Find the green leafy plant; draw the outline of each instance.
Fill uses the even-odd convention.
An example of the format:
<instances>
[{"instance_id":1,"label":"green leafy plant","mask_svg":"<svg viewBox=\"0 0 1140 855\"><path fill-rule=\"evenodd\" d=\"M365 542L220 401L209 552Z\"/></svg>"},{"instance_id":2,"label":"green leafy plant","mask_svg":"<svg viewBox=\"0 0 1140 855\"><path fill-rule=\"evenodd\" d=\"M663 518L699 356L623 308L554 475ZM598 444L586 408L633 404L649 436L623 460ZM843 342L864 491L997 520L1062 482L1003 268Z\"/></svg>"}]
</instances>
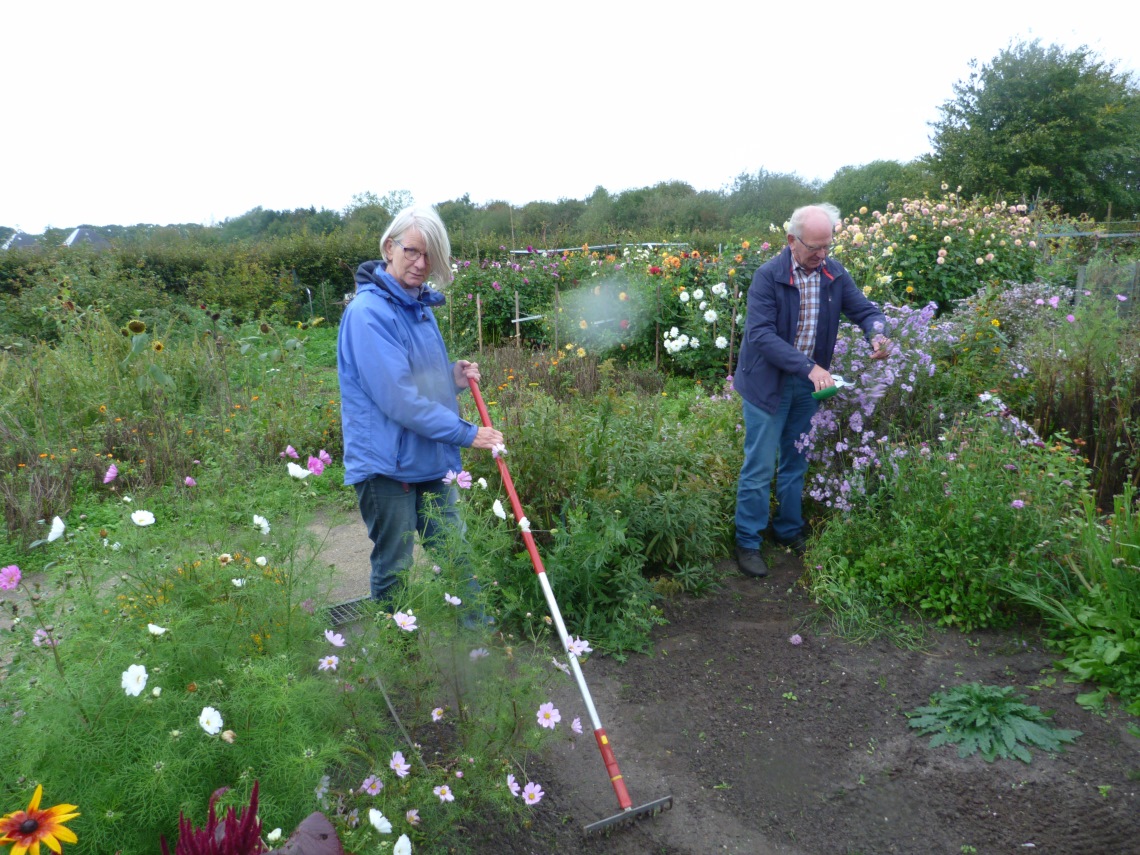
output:
<instances>
[{"instance_id":1,"label":"green leafy plant","mask_svg":"<svg viewBox=\"0 0 1140 855\"><path fill-rule=\"evenodd\" d=\"M1015 758L1029 764L1032 760L1031 747L1050 752L1061 751L1064 743L1072 743L1081 731L1054 728L1047 723L1049 716L1037 707L1024 704L1012 687L997 687L971 683L931 695L931 705L920 707L908 714L909 725L925 735L932 735L929 747L934 748L947 744L958 744L958 757L967 757L979 752L988 763L998 759Z\"/></svg>"}]
</instances>

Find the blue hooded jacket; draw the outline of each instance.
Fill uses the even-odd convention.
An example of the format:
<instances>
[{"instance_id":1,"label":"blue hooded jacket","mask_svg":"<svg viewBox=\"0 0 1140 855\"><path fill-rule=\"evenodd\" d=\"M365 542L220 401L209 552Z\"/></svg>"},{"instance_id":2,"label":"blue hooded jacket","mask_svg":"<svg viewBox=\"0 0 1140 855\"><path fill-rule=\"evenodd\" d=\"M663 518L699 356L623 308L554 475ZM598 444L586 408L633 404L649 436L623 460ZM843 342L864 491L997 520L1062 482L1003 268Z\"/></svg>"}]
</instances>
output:
<instances>
[{"instance_id":1,"label":"blue hooded jacket","mask_svg":"<svg viewBox=\"0 0 1140 855\"><path fill-rule=\"evenodd\" d=\"M800 295L792 274L792 256L790 248L785 249L760 267L753 276L747 297L747 315L733 384L736 391L748 402L770 414L776 411L782 398L784 378L789 374L807 378L816 363L829 370L834 352L841 312L851 322L861 327L868 341L876 334L888 332L886 318L874 303L867 299L841 264L827 257L820 267L820 306L813 354L810 358L795 348L794 343L798 322Z\"/></svg>"},{"instance_id":2,"label":"blue hooded jacket","mask_svg":"<svg viewBox=\"0 0 1140 855\"><path fill-rule=\"evenodd\" d=\"M473 444L478 427L460 417L452 365L431 307L442 305L446 297L425 284L418 300L410 295L387 271L383 261L369 261L360 265L356 273L356 294L346 308L339 327L337 353L344 446L345 483L351 486L377 474L411 484L444 478L448 470L461 470L460 448Z\"/></svg>"}]
</instances>

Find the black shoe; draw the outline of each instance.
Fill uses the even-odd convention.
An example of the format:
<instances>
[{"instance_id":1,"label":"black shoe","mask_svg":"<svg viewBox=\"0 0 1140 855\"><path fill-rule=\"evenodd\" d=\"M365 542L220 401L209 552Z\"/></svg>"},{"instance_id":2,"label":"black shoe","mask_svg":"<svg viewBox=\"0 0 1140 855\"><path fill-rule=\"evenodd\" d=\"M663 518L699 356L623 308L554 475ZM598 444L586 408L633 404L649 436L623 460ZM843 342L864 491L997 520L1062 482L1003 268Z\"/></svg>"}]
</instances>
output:
<instances>
[{"instance_id":1,"label":"black shoe","mask_svg":"<svg viewBox=\"0 0 1140 855\"><path fill-rule=\"evenodd\" d=\"M768 569L759 549L749 549L737 546L736 555L738 566L744 575L755 578L762 578L768 576Z\"/></svg>"},{"instance_id":2,"label":"black shoe","mask_svg":"<svg viewBox=\"0 0 1140 855\"><path fill-rule=\"evenodd\" d=\"M801 533L788 540L776 538L777 543L781 546L790 550L798 556L802 556L806 552L807 538Z\"/></svg>"}]
</instances>

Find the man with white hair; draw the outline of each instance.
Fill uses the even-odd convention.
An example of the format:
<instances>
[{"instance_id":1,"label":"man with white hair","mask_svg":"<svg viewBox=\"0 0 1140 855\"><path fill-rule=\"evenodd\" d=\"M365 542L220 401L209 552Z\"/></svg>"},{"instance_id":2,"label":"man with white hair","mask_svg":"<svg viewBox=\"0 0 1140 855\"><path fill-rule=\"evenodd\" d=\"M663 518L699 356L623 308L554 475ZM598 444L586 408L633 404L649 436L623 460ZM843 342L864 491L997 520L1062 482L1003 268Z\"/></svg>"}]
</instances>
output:
<instances>
[{"instance_id":1,"label":"man with white hair","mask_svg":"<svg viewBox=\"0 0 1140 855\"><path fill-rule=\"evenodd\" d=\"M841 215L832 204L820 204L798 208L789 220L785 250L755 271L747 297L747 315L733 384L742 397L745 430L744 460L739 478L735 522L737 562L743 574L760 579L769 573L761 552L764 532L768 528L771 482L775 476L778 509L771 525L776 542L802 554L806 542L801 502L808 460L794 444L808 431L819 403L812 394L835 385L829 370L837 338L840 313L862 328L873 349L872 360L887 357L890 343L884 334L887 321L876 305L866 298L842 265L827 256Z\"/></svg>"}]
</instances>

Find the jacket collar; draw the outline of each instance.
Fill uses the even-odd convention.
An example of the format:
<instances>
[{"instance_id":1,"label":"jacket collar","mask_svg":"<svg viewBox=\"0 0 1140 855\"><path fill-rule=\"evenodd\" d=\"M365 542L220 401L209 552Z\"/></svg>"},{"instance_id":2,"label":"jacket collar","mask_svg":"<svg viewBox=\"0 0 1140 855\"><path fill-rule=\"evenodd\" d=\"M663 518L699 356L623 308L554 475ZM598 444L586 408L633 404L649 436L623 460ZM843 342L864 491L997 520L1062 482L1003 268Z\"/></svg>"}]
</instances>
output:
<instances>
[{"instance_id":1,"label":"jacket collar","mask_svg":"<svg viewBox=\"0 0 1140 855\"><path fill-rule=\"evenodd\" d=\"M795 262L792 256L790 245L785 247L778 258L781 265L780 272L777 280L794 288L795 284L793 266ZM835 280L837 273L829 267L833 263L830 257L826 257L819 267L821 282L830 282Z\"/></svg>"},{"instance_id":2,"label":"jacket collar","mask_svg":"<svg viewBox=\"0 0 1140 855\"><path fill-rule=\"evenodd\" d=\"M446 299L442 293L433 289L427 282L423 285L418 299L410 295L406 289L388 272L386 263L382 259L363 262L357 269L355 279L357 290L374 290L398 304L413 308L424 306L433 307L443 304Z\"/></svg>"}]
</instances>

